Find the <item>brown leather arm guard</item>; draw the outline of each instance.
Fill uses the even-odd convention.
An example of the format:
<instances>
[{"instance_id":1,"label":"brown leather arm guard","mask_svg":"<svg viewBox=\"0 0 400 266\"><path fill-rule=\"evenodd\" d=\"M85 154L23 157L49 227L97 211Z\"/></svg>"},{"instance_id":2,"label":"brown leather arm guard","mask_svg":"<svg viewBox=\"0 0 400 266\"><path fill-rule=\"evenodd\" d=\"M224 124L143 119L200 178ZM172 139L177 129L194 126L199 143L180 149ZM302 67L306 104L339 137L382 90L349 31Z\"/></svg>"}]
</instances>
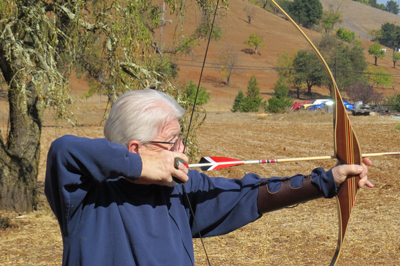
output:
<instances>
[{"instance_id":1,"label":"brown leather arm guard","mask_svg":"<svg viewBox=\"0 0 400 266\"><path fill-rule=\"evenodd\" d=\"M268 184L260 186L259 189L257 201L259 213L263 214L264 213L274 211L286 207L300 203L319 198L324 197L323 192L315 185L311 183L312 179L311 175L303 177L303 185L298 188L292 188L290 185L289 179L281 182L281 188L276 192L272 193L269 191Z\"/></svg>"}]
</instances>

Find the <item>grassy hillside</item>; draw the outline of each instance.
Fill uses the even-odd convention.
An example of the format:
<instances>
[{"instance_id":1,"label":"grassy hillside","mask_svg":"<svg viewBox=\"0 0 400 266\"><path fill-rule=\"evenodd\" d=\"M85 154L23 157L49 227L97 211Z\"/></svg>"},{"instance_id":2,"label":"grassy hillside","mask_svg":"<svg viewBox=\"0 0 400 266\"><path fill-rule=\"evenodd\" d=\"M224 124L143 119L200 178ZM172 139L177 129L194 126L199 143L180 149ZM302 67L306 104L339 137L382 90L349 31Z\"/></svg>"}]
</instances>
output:
<instances>
[{"instance_id":1,"label":"grassy hillside","mask_svg":"<svg viewBox=\"0 0 400 266\"><path fill-rule=\"evenodd\" d=\"M253 5L256 12L249 25L244 8L253 4L239 0L229 0L230 10L221 12L222 24L225 35L219 42L212 41L208 53L206 67L203 74L202 84L211 94L210 103L205 107L209 110L227 111L232 107L233 99L239 90L245 91L249 80L252 74L256 75L261 92L266 99L271 97L274 84L277 78L277 73L269 68L276 66L278 55L286 50L290 53L298 49L310 49L309 45L291 23L280 16L272 14L261 8ZM400 18L392 14L362 5L349 0L341 2L344 21L342 26L349 25L349 21L365 31L373 28L378 29L386 17ZM197 84L207 43L203 41L192 57L181 57L176 60L180 68L179 79L185 81L192 80ZM232 76L230 86L225 85L226 80L215 66L218 61L218 52L228 47L239 52L240 64L248 68L242 69ZM266 48L260 47L258 55L249 53L253 49L243 43L251 33L255 33L263 38ZM399 74L398 69L394 69L389 48L388 55L383 59L378 61L378 65L383 67L388 73ZM189 21L184 25L193 30L199 17L194 8L188 14ZM399 79L396 79L391 87L379 89L384 93L389 94L400 92ZM366 49L365 54L369 64L374 64L374 58L367 53L368 47L372 42L362 38L358 38ZM325 88L313 88L314 93L313 98L327 96L330 92ZM304 29L307 35L314 41L321 37L321 33ZM164 27L164 32L165 39L172 35L173 25ZM326 0L323 5L330 5ZM367 18L372 18L369 22Z\"/></svg>"},{"instance_id":2,"label":"grassy hillside","mask_svg":"<svg viewBox=\"0 0 400 266\"><path fill-rule=\"evenodd\" d=\"M361 3L349 0L320 0L323 6L323 10L328 10L331 5L334 10L340 9L338 10L343 16L343 23L337 27L342 27L350 30L356 33L356 35L363 39L370 40L371 36L366 33L373 29L380 29L381 25L387 23L397 23L397 25L400 25L400 16L361 4Z\"/></svg>"}]
</instances>

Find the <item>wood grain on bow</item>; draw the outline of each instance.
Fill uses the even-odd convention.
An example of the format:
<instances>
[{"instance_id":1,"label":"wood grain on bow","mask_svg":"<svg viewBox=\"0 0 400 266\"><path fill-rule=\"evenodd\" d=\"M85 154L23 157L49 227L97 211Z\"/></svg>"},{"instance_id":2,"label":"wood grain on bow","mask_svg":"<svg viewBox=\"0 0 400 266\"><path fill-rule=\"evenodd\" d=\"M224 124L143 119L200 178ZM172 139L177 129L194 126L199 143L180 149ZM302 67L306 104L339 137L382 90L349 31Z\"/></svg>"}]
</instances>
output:
<instances>
[{"instance_id":1,"label":"wood grain on bow","mask_svg":"<svg viewBox=\"0 0 400 266\"><path fill-rule=\"evenodd\" d=\"M334 106L334 149L335 155L341 163L352 164L361 164L362 160L361 151L348 116L333 75L324 59L316 47L301 29L285 11L273 0L271 1L301 33L312 47L315 52L324 66L333 85L335 105ZM337 248L333 257L330 265L335 265L339 257L341 250L351 212L354 205L358 189L358 185L359 176L354 177L348 177L344 183L341 186L336 197L338 210L339 224L339 231Z\"/></svg>"}]
</instances>

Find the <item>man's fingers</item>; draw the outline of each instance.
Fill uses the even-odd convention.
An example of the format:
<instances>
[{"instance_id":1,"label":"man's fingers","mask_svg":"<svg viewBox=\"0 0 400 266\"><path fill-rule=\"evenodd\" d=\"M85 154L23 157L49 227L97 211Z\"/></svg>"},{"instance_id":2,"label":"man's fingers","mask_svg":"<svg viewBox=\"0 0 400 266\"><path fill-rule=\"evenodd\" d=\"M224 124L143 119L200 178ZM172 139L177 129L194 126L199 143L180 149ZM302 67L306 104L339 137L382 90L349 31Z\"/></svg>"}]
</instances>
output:
<instances>
[{"instance_id":1,"label":"man's fingers","mask_svg":"<svg viewBox=\"0 0 400 266\"><path fill-rule=\"evenodd\" d=\"M363 160L362 165L338 165L332 169L332 172L334 176L335 181L337 185L341 185L345 180L348 176L350 176L359 175L360 177L358 184L359 187L363 187L366 186L371 188L375 186L368 180L368 170L367 166L371 166L372 165L372 161L368 158L363 158Z\"/></svg>"},{"instance_id":2,"label":"man's fingers","mask_svg":"<svg viewBox=\"0 0 400 266\"><path fill-rule=\"evenodd\" d=\"M146 184L155 184L173 186L171 185L176 185L176 182L183 183L188 181L188 169L184 166L188 161L188 157L180 152L162 151L155 154L141 154L142 162L142 171L140 180L137 180L137 183ZM177 168L175 168L176 157L184 163L177 162ZM176 179L174 183L173 177Z\"/></svg>"},{"instance_id":3,"label":"man's fingers","mask_svg":"<svg viewBox=\"0 0 400 266\"><path fill-rule=\"evenodd\" d=\"M183 164L188 164L188 160L189 160L187 156L185 154L178 152L172 152L172 153L175 159L176 158L177 158L183 161Z\"/></svg>"},{"instance_id":4,"label":"man's fingers","mask_svg":"<svg viewBox=\"0 0 400 266\"><path fill-rule=\"evenodd\" d=\"M360 179L358 183L358 186L361 187L367 186L367 187L371 188L375 187L374 186L368 179L367 175L366 175Z\"/></svg>"},{"instance_id":5,"label":"man's fingers","mask_svg":"<svg viewBox=\"0 0 400 266\"><path fill-rule=\"evenodd\" d=\"M372 165L372 161L367 157L364 157L362 160L363 163L367 166L371 166Z\"/></svg>"},{"instance_id":6,"label":"man's fingers","mask_svg":"<svg viewBox=\"0 0 400 266\"><path fill-rule=\"evenodd\" d=\"M183 159L187 159L187 156L183 154L178 154L179 158L177 156L175 159L175 165L176 171L171 175L174 177L174 181L178 183L186 183L188 180L189 179L187 175L188 173L188 168L184 165L188 163Z\"/></svg>"},{"instance_id":7,"label":"man's fingers","mask_svg":"<svg viewBox=\"0 0 400 266\"><path fill-rule=\"evenodd\" d=\"M173 175L174 178L173 179L178 183L185 183L187 182L189 178L185 172L179 169L180 170L176 170L176 171ZM178 179L182 182L180 182L177 180L175 179ZM184 166L183 166L183 167L187 168Z\"/></svg>"},{"instance_id":8,"label":"man's fingers","mask_svg":"<svg viewBox=\"0 0 400 266\"><path fill-rule=\"evenodd\" d=\"M357 175L361 174L364 170L364 167L359 165L343 165L338 167L342 167L343 171L342 174L345 176L353 175Z\"/></svg>"}]
</instances>

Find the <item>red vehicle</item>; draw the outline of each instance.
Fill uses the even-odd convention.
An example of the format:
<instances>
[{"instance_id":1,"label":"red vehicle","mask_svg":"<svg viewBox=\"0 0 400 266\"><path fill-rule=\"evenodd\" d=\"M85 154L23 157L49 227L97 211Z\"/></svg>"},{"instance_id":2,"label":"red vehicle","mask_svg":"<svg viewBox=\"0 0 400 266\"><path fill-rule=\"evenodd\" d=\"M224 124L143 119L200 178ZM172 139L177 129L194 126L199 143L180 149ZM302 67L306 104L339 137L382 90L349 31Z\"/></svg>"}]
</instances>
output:
<instances>
[{"instance_id":1,"label":"red vehicle","mask_svg":"<svg viewBox=\"0 0 400 266\"><path fill-rule=\"evenodd\" d=\"M310 101L305 101L301 102L294 102L291 107L292 112L293 111L300 110L301 106L301 105L306 104L308 104L312 102Z\"/></svg>"}]
</instances>

